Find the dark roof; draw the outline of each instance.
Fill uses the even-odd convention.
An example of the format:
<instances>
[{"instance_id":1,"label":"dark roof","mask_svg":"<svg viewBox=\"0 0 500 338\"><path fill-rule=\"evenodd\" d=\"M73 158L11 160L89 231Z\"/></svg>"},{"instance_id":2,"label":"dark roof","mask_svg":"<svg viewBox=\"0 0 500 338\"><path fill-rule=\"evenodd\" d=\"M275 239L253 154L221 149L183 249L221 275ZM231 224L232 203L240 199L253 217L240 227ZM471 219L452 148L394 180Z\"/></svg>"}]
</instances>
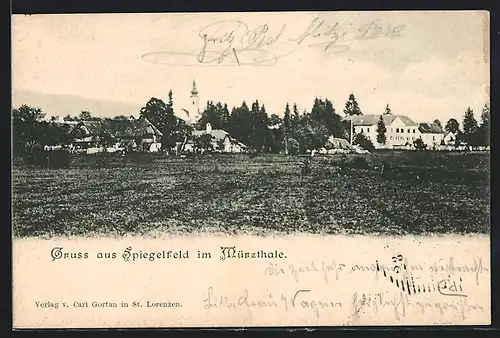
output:
<instances>
[{"instance_id":1,"label":"dark roof","mask_svg":"<svg viewBox=\"0 0 500 338\"><path fill-rule=\"evenodd\" d=\"M437 124L433 123L420 123L418 128L421 133L439 134L443 134L444 132L442 128L442 127Z\"/></svg>"},{"instance_id":2,"label":"dark roof","mask_svg":"<svg viewBox=\"0 0 500 338\"><path fill-rule=\"evenodd\" d=\"M113 120L115 130L114 134L118 137L140 137L144 135L150 135L163 136L160 130L151 123L148 119L144 118L138 118L140 119L126 120Z\"/></svg>"},{"instance_id":3,"label":"dark roof","mask_svg":"<svg viewBox=\"0 0 500 338\"><path fill-rule=\"evenodd\" d=\"M77 126L85 126L88 130L90 134L87 136L94 135L94 136L101 135L112 135L119 138L126 137L141 137L145 135L152 134L158 136L164 136L147 118L138 118L140 119L122 120L112 120L108 119L96 121L81 121Z\"/></svg>"},{"instance_id":4,"label":"dark roof","mask_svg":"<svg viewBox=\"0 0 500 338\"><path fill-rule=\"evenodd\" d=\"M379 121L381 114L377 115L355 115L346 117L344 120L348 121L353 120L353 125L360 126L369 126L376 125ZM393 115L389 114L387 115L382 115L385 125L389 125L393 123L396 118L400 118L403 123L407 126L416 126L417 124L412 120L408 117L403 115Z\"/></svg>"}]
</instances>

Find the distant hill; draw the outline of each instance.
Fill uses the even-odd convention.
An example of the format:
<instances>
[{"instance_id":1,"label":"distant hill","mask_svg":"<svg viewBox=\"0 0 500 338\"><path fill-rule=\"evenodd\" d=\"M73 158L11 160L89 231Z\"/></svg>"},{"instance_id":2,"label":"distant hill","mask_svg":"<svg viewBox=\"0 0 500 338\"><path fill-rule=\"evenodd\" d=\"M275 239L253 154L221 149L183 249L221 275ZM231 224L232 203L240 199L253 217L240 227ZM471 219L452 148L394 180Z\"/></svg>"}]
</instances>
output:
<instances>
[{"instance_id":1,"label":"distant hill","mask_svg":"<svg viewBox=\"0 0 500 338\"><path fill-rule=\"evenodd\" d=\"M41 93L24 90L14 90L12 94L12 107L18 107L24 104L41 108L48 116L59 116L63 117L69 114L74 116L79 114L84 110L91 112L93 116L106 117L111 117L119 115L131 115L138 116L140 110L143 104L135 104L112 101L99 100L82 97L76 95L56 94L51 94Z\"/></svg>"}]
</instances>

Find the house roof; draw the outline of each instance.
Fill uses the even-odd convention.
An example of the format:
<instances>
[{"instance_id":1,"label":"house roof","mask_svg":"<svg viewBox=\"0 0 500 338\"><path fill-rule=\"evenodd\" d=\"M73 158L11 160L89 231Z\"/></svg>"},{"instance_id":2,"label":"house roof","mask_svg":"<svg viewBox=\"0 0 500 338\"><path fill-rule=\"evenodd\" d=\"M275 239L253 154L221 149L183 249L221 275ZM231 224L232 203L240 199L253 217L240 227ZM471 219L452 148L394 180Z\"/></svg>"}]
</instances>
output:
<instances>
[{"instance_id":1,"label":"house roof","mask_svg":"<svg viewBox=\"0 0 500 338\"><path fill-rule=\"evenodd\" d=\"M73 122L72 123L56 121L50 123L54 123L59 126L59 127L64 129L67 134L70 134L77 123Z\"/></svg>"},{"instance_id":2,"label":"house roof","mask_svg":"<svg viewBox=\"0 0 500 338\"><path fill-rule=\"evenodd\" d=\"M442 127L437 124L433 123L420 123L418 128L421 133L434 134L443 134L444 132L442 128Z\"/></svg>"},{"instance_id":3,"label":"house roof","mask_svg":"<svg viewBox=\"0 0 500 338\"><path fill-rule=\"evenodd\" d=\"M216 140L217 141L223 140L226 136L229 136L229 133L221 129L212 129L210 133ZM192 132L193 137L194 136L199 136L207 133L207 131L205 130L196 130Z\"/></svg>"},{"instance_id":4,"label":"house roof","mask_svg":"<svg viewBox=\"0 0 500 338\"><path fill-rule=\"evenodd\" d=\"M160 130L155 126L146 118L138 118L140 119L126 120L113 120L111 121L114 126L114 134L118 137L139 137L150 134L158 136L163 136Z\"/></svg>"},{"instance_id":5,"label":"house roof","mask_svg":"<svg viewBox=\"0 0 500 338\"><path fill-rule=\"evenodd\" d=\"M227 137L229 137L232 142L235 143L244 148L248 147L247 146L241 142L230 136L229 133L224 130L220 129L211 129L210 133L214 138L216 142L222 141L223 140ZM200 136L205 134L208 132L205 130L196 130L192 132L192 136ZM192 139L188 139L186 143L188 144L192 144L193 140Z\"/></svg>"},{"instance_id":6,"label":"house roof","mask_svg":"<svg viewBox=\"0 0 500 338\"><path fill-rule=\"evenodd\" d=\"M330 136L327 141L325 145L325 148L347 149L349 149L351 148L351 146L348 140L341 138L336 138L332 136Z\"/></svg>"},{"instance_id":7,"label":"house roof","mask_svg":"<svg viewBox=\"0 0 500 338\"><path fill-rule=\"evenodd\" d=\"M353 120L353 125L360 126L370 126L377 125L379 121L381 114L377 115L355 115L346 117L344 120L348 121ZM417 124L412 120L408 117L404 115L393 115L390 114L386 115L382 115L385 125L391 125L396 118L400 118L403 123L407 126L416 126Z\"/></svg>"},{"instance_id":8,"label":"house roof","mask_svg":"<svg viewBox=\"0 0 500 338\"><path fill-rule=\"evenodd\" d=\"M148 134L152 134L158 136L163 136L160 130L156 127L146 118L138 118L140 119L124 120L108 120L110 119L95 121L82 121L77 125L83 125L89 130L89 135L112 135L116 137L140 137Z\"/></svg>"}]
</instances>

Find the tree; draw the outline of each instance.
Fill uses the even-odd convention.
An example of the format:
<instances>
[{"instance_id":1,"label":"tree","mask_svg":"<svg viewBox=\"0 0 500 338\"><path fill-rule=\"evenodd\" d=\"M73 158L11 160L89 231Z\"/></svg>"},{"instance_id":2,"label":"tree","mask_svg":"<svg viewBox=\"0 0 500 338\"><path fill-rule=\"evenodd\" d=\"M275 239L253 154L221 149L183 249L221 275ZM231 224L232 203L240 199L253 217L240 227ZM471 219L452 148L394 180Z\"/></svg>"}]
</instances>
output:
<instances>
[{"instance_id":1,"label":"tree","mask_svg":"<svg viewBox=\"0 0 500 338\"><path fill-rule=\"evenodd\" d=\"M165 102L158 98L152 97L140 111L140 116L146 118L154 125L161 130L164 125L166 112L167 108Z\"/></svg>"},{"instance_id":2,"label":"tree","mask_svg":"<svg viewBox=\"0 0 500 338\"><path fill-rule=\"evenodd\" d=\"M289 154L288 143L289 139L291 139L293 134L292 127L292 122L289 104L287 102L285 107L285 111L283 121L284 136L284 140L285 154ZM296 108L296 105L294 105L294 108Z\"/></svg>"},{"instance_id":3,"label":"tree","mask_svg":"<svg viewBox=\"0 0 500 338\"><path fill-rule=\"evenodd\" d=\"M229 134L241 142L247 145L250 145L250 141L251 135L253 129L252 124L252 117L249 109L245 101L243 101L240 107L233 107L227 123L227 130Z\"/></svg>"},{"instance_id":4,"label":"tree","mask_svg":"<svg viewBox=\"0 0 500 338\"><path fill-rule=\"evenodd\" d=\"M271 114L269 118L269 123L270 127L273 127L277 129L279 127L283 124L283 120L276 114Z\"/></svg>"},{"instance_id":5,"label":"tree","mask_svg":"<svg viewBox=\"0 0 500 338\"><path fill-rule=\"evenodd\" d=\"M224 106L218 101L215 105L213 101L208 101L205 107L197 124L199 129L204 129L207 123L210 123L213 129L226 129L229 116L229 112L228 112L226 103Z\"/></svg>"},{"instance_id":6,"label":"tree","mask_svg":"<svg viewBox=\"0 0 500 338\"><path fill-rule=\"evenodd\" d=\"M386 131L387 131L384 120L382 115L381 114L377 127L377 142L380 144L386 144Z\"/></svg>"},{"instance_id":7,"label":"tree","mask_svg":"<svg viewBox=\"0 0 500 338\"><path fill-rule=\"evenodd\" d=\"M440 127L442 127L442 125L439 119L436 119L432 122L435 124L439 126Z\"/></svg>"},{"instance_id":8,"label":"tree","mask_svg":"<svg viewBox=\"0 0 500 338\"><path fill-rule=\"evenodd\" d=\"M355 137L353 143L360 146L361 147L366 150L370 151L370 152L374 150L375 148L373 144L370 139L369 139L362 133L357 133Z\"/></svg>"},{"instance_id":9,"label":"tree","mask_svg":"<svg viewBox=\"0 0 500 338\"><path fill-rule=\"evenodd\" d=\"M462 125L463 127L463 133L464 141L471 146L477 146L478 140L477 134L478 130L478 124L474 116L473 110L472 110L469 106L464 114L464 116Z\"/></svg>"},{"instance_id":10,"label":"tree","mask_svg":"<svg viewBox=\"0 0 500 338\"><path fill-rule=\"evenodd\" d=\"M43 142L44 132L41 122L45 115L39 107L31 107L27 105L23 105L12 110L12 112L13 154L22 156L28 154L33 148L36 143L40 144Z\"/></svg>"},{"instance_id":11,"label":"tree","mask_svg":"<svg viewBox=\"0 0 500 338\"><path fill-rule=\"evenodd\" d=\"M290 138L288 142L288 148L289 154L293 155L297 155L299 153L300 147L299 142L294 138Z\"/></svg>"},{"instance_id":12,"label":"tree","mask_svg":"<svg viewBox=\"0 0 500 338\"><path fill-rule=\"evenodd\" d=\"M323 100L316 98L312 107L310 115L311 119L322 124L326 127L330 134L336 137L344 137L344 128L342 123L342 119L340 115L336 114L335 110L331 101L327 99Z\"/></svg>"},{"instance_id":13,"label":"tree","mask_svg":"<svg viewBox=\"0 0 500 338\"><path fill-rule=\"evenodd\" d=\"M301 116L298 107L296 103L293 104L291 120L291 124L290 129L291 127L291 133L290 133L293 138L296 138L297 130L298 130L301 118Z\"/></svg>"},{"instance_id":14,"label":"tree","mask_svg":"<svg viewBox=\"0 0 500 338\"><path fill-rule=\"evenodd\" d=\"M345 105L344 112L346 116L358 115L362 115L362 112L355 97L353 93L351 93Z\"/></svg>"},{"instance_id":15,"label":"tree","mask_svg":"<svg viewBox=\"0 0 500 338\"><path fill-rule=\"evenodd\" d=\"M479 134L480 144L484 146L489 146L490 144L490 109L487 103L485 105L482 110L481 117L481 124L479 128Z\"/></svg>"},{"instance_id":16,"label":"tree","mask_svg":"<svg viewBox=\"0 0 500 338\"><path fill-rule=\"evenodd\" d=\"M212 135L208 134L202 134L196 139L195 146L199 149L210 152L213 151L213 142L214 138Z\"/></svg>"},{"instance_id":17,"label":"tree","mask_svg":"<svg viewBox=\"0 0 500 338\"><path fill-rule=\"evenodd\" d=\"M387 104L385 108L385 110L383 114L386 115L392 115L391 110L389 106L389 104Z\"/></svg>"},{"instance_id":18,"label":"tree","mask_svg":"<svg viewBox=\"0 0 500 338\"><path fill-rule=\"evenodd\" d=\"M184 133L180 130L181 124L180 119L174 115L173 106L173 100L172 91L169 91L169 100L167 104L159 98L152 97L140 111L140 116L146 118L161 131L163 135L162 140L162 149L169 150L174 148L178 142L182 142Z\"/></svg>"},{"instance_id":19,"label":"tree","mask_svg":"<svg viewBox=\"0 0 500 338\"><path fill-rule=\"evenodd\" d=\"M427 146L423 141L421 138L417 138L413 143L414 146L416 150L424 150L428 147Z\"/></svg>"},{"instance_id":20,"label":"tree","mask_svg":"<svg viewBox=\"0 0 500 338\"><path fill-rule=\"evenodd\" d=\"M459 130L459 123L456 119L452 118L448 120L445 127L445 131L448 133L451 133L449 132L456 134Z\"/></svg>"},{"instance_id":21,"label":"tree","mask_svg":"<svg viewBox=\"0 0 500 338\"><path fill-rule=\"evenodd\" d=\"M82 121L93 121L100 120L100 118L92 116L91 112L87 111L82 111L79 115L78 119Z\"/></svg>"},{"instance_id":22,"label":"tree","mask_svg":"<svg viewBox=\"0 0 500 338\"><path fill-rule=\"evenodd\" d=\"M259 153L265 151L269 151L269 143L270 135L269 122L269 118L266 112L265 105L260 105L257 99L252 105L251 111L252 119L251 117L252 128L250 141L250 145L252 149Z\"/></svg>"},{"instance_id":23,"label":"tree","mask_svg":"<svg viewBox=\"0 0 500 338\"><path fill-rule=\"evenodd\" d=\"M290 136L291 132L291 125L292 125L290 108L288 103L287 101L285 108L284 116L283 120L283 124L285 132L287 136Z\"/></svg>"},{"instance_id":24,"label":"tree","mask_svg":"<svg viewBox=\"0 0 500 338\"><path fill-rule=\"evenodd\" d=\"M304 153L308 150L318 149L324 146L329 136L331 135L329 131L323 123L313 118L311 114L304 113L300 118L300 122L297 129L296 136L293 138L298 141L299 145L299 152Z\"/></svg>"}]
</instances>

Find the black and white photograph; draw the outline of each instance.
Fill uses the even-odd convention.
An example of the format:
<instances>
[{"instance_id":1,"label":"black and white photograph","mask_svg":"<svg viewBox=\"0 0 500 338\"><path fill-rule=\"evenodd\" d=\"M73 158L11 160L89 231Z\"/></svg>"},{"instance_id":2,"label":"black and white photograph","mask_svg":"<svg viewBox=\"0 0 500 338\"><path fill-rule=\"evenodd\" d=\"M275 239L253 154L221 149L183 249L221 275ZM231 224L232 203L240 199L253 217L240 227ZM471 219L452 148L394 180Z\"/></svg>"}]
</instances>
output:
<instances>
[{"instance_id":1,"label":"black and white photograph","mask_svg":"<svg viewBox=\"0 0 500 338\"><path fill-rule=\"evenodd\" d=\"M489 233L489 68L484 49L482 17L465 14L385 14L383 21L376 14L324 13L308 15L311 19L305 27L288 23L291 13L280 14L286 23L267 25L265 14L259 14L261 26L222 14L194 14L196 25L183 26L183 14L120 17L116 15L66 15L14 17L13 40L13 227L15 236L90 236L135 234L154 236L169 233L246 233L259 235L301 232L325 234L394 234Z\"/></svg>"},{"instance_id":2,"label":"black and white photograph","mask_svg":"<svg viewBox=\"0 0 500 338\"><path fill-rule=\"evenodd\" d=\"M271 305L300 311L313 305L314 285L299 278L297 271L311 273L323 268L325 289L334 277L326 277L326 260L296 270L296 262L336 254L332 249L339 248L336 266L345 266L351 277L372 271L388 280L381 287L392 287L414 316L402 320L401 313L382 315L369 306L386 306L381 296L370 296L352 279L345 279L338 303L330 300L304 317L298 312L275 320L277 324L334 323L345 325L377 323L483 323L489 321L489 276L489 250L490 222L490 92L489 12L482 11L346 11L320 12L158 13L14 15L12 19L12 229L20 273L28 275L29 266L47 266L54 279L66 270L57 267L70 263L72 271L87 271L103 277L120 261L110 282L118 284L126 273L148 285L140 276L165 259L216 261L234 268L215 267L201 276L189 269L190 291L176 291L180 300L157 304L185 304L175 311L195 311L197 317L161 317L170 324L223 324L271 324L272 316L253 309ZM422 278L410 291L409 275L400 280L379 269L384 259L394 263L422 258L434 273L443 272L442 281ZM268 287L281 284L290 294L270 292L265 301L248 301L270 276L278 275ZM26 316L44 316L41 304L27 299L36 291L18 295ZM82 325L84 317L96 325L90 312L79 316L76 309L86 302L66 298L49 304L70 304L73 318ZM147 259L157 239L167 247L189 245ZM243 274L263 270L266 277L231 277L224 283L214 275L235 276L235 268ZM410 297L438 297L449 303L429 303L428 310ZM121 326L129 316L116 311L116 317L99 317ZM136 322L163 325L157 317L143 316ZM60 279L58 289L73 293L69 279ZM88 295L98 292L93 280L87 280ZM104 253L104 240L119 247ZM18 279L24 290L30 289L28 278ZM333 312L347 314L354 305L356 314L345 318ZM140 270L122 270L123 266L141 265ZM289 273L296 279L278 283ZM352 249L360 252L356 258L347 252ZM149 290L166 293L154 284ZM132 237L138 244L123 244ZM340 260L371 260L351 263Z\"/></svg>"}]
</instances>

